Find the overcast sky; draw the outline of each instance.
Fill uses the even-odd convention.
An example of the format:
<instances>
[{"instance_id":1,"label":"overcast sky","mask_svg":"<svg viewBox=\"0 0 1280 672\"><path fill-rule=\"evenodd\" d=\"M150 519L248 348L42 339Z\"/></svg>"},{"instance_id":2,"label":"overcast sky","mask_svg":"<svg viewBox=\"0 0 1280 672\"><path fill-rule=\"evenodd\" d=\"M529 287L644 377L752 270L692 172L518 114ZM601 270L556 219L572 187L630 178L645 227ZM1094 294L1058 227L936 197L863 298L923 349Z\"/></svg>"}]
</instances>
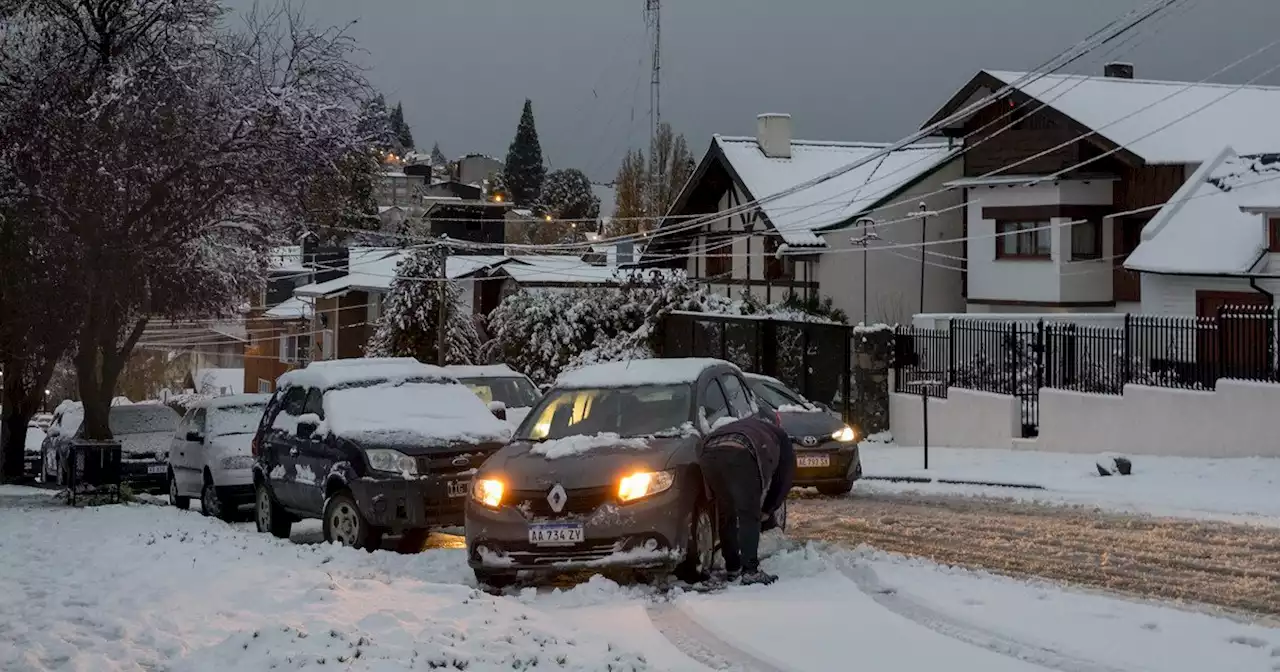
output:
<instances>
[{"instance_id":1,"label":"overcast sky","mask_svg":"<svg viewBox=\"0 0 1280 672\"><path fill-rule=\"evenodd\" d=\"M662 118L686 135L699 159L714 133L753 135L756 113L790 112L797 139L891 141L910 133L979 69L1032 69L1137 4L1136 0L665 0L663 14ZM428 150L434 141L451 157L475 151L504 158L525 98L532 98L544 155L554 168L578 167L595 180L611 180L625 148L646 143L649 111L649 54L641 0L307 0L304 8L311 21L328 25L359 21L349 29L365 50L370 79L392 101L402 101L418 146ZM1104 60L1134 61L1138 77L1199 80L1280 36L1280 0L1192 0L1118 46L1101 49L1068 71L1100 73ZM1216 79L1239 83L1280 62L1279 47ZM255 0L224 0L233 10L246 10Z\"/></svg>"}]
</instances>

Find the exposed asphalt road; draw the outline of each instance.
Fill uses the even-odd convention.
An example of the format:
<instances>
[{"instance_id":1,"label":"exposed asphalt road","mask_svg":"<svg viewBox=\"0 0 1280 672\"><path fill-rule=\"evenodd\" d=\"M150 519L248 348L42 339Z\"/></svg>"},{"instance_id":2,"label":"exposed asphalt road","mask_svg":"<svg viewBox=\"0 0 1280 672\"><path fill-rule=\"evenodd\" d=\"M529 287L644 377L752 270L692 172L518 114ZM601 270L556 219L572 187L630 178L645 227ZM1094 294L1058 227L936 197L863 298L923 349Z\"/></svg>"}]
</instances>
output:
<instances>
[{"instance_id":1,"label":"exposed asphalt road","mask_svg":"<svg viewBox=\"0 0 1280 672\"><path fill-rule=\"evenodd\" d=\"M991 571L1019 577L1038 577L1152 598L1195 602L1274 616L1280 615L1280 530L1240 525L1103 513L1088 509L1057 507L983 498L855 493L852 497L834 498L802 496L789 502L788 535L797 540L820 540L851 546L863 543L886 551L927 558L939 563Z\"/></svg>"}]
</instances>

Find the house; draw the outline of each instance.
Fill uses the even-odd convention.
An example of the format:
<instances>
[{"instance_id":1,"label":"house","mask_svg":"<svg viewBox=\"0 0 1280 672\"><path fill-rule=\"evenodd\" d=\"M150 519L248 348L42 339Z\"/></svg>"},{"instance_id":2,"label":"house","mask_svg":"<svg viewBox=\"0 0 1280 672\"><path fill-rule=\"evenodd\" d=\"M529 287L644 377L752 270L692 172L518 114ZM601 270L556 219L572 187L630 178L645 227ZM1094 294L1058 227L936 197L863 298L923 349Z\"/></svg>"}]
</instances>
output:
<instances>
[{"instance_id":1,"label":"house","mask_svg":"<svg viewBox=\"0 0 1280 672\"><path fill-rule=\"evenodd\" d=\"M768 114L758 116L756 137L714 136L710 147L658 229L643 259L645 265L678 266L726 296L748 293L765 302L777 302L792 294L805 298L827 297L854 319L900 322L916 311L942 312L962 309L961 274L955 261L964 251L959 243L941 243L959 240L963 226L960 195L947 192L942 183L961 176L955 148L947 141L919 143L888 152L889 145L876 143L793 140L789 115ZM923 265L918 247L923 235L931 243ZM921 272L926 290L921 306Z\"/></svg>"},{"instance_id":2,"label":"house","mask_svg":"<svg viewBox=\"0 0 1280 672\"><path fill-rule=\"evenodd\" d=\"M422 174L409 174L399 169L393 165L379 174L375 184L374 198L379 206L409 206L418 205L430 177Z\"/></svg>"},{"instance_id":3,"label":"house","mask_svg":"<svg viewBox=\"0 0 1280 672\"><path fill-rule=\"evenodd\" d=\"M1204 162L1210 162L1228 145L1243 154L1280 152L1280 125L1274 123L1274 111L1280 104L1280 88L1254 86L1244 87L1135 79L1132 64L1108 63L1102 76L1033 74L983 70L962 87L924 125L929 128L962 112L992 93L1004 91L999 99L948 123L940 133L964 141L963 176L947 184L963 193L965 205L965 300L968 313L1055 312L1136 312L1152 305L1144 299L1147 283L1125 261L1144 240L1144 228Z\"/></svg>"},{"instance_id":4,"label":"house","mask_svg":"<svg viewBox=\"0 0 1280 672\"><path fill-rule=\"evenodd\" d=\"M431 198L424 217L432 237L446 236L455 241L465 241L481 244L473 248L460 247L453 251L459 254L491 254L502 249L505 240L506 214L511 204L479 200L466 200L458 198Z\"/></svg>"},{"instance_id":5,"label":"house","mask_svg":"<svg viewBox=\"0 0 1280 672\"><path fill-rule=\"evenodd\" d=\"M1280 154L1241 156L1228 146L1200 166L1143 229L1139 244L1125 262L1125 269L1141 275L1142 312L1152 314L1180 314L1213 317L1223 305L1274 305L1274 294L1280 291Z\"/></svg>"},{"instance_id":6,"label":"house","mask_svg":"<svg viewBox=\"0 0 1280 672\"><path fill-rule=\"evenodd\" d=\"M483 195L482 187L465 183L455 180L440 180L432 182L425 190L424 194L428 199L439 197L449 197L466 200L480 200Z\"/></svg>"},{"instance_id":7,"label":"house","mask_svg":"<svg viewBox=\"0 0 1280 672\"><path fill-rule=\"evenodd\" d=\"M472 153L459 158L453 165L452 179L463 184L474 185L481 185L491 174L503 172L505 166L504 162L485 155Z\"/></svg>"}]
</instances>

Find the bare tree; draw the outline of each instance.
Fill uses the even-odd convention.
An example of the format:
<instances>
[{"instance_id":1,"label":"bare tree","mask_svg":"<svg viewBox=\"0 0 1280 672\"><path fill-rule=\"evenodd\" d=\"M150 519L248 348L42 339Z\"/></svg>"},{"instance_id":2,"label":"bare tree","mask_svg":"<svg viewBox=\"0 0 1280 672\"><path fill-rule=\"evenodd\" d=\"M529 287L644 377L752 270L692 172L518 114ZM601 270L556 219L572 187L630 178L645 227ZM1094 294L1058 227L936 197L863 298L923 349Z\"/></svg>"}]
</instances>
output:
<instances>
[{"instance_id":1,"label":"bare tree","mask_svg":"<svg viewBox=\"0 0 1280 672\"><path fill-rule=\"evenodd\" d=\"M647 158L639 149L628 153L620 167L616 178L617 202L610 234L623 235L651 230L662 216L666 215L695 168L694 160L683 135L674 133L670 125L664 122L659 127L657 135L652 140Z\"/></svg>"}]
</instances>

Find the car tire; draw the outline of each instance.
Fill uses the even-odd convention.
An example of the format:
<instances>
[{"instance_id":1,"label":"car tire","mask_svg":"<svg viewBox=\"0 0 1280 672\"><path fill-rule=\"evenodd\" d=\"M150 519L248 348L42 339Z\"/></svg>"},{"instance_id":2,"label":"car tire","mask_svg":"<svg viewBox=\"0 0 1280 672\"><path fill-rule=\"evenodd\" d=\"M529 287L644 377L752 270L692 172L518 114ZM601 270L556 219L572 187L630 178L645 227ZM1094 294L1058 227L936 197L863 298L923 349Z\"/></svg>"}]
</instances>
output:
<instances>
[{"instance_id":1,"label":"car tire","mask_svg":"<svg viewBox=\"0 0 1280 672\"><path fill-rule=\"evenodd\" d=\"M204 515L215 517L226 522L233 522L237 512L236 507L228 507L221 499L212 480L206 479L201 491L201 507Z\"/></svg>"},{"instance_id":2,"label":"car tire","mask_svg":"<svg viewBox=\"0 0 1280 672\"><path fill-rule=\"evenodd\" d=\"M404 531L397 546L397 551L401 553L412 554L422 552L426 547L431 531L430 529L409 529Z\"/></svg>"},{"instance_id":3,"label":"car tire","mask_svg":"<svg viewBox=\"0 0 1280 672\"><path fill-rule=\"evenodd\" d=\"M255 500L255 520L258 532L269 533L278 538L288 539L291 531L292 522L287 513L279 508L277 503L266 484L260 483L256 484Z\"/></svg>"},{"instance_id":4,"label":"car tire","mask_svg":"<svg viewBox=\"0 0 1280 672\"><path fill-rule=\"evenodd\" d=\"M190 498L185 496L178 495L178 491L176 483L176 478L171 469L168 474L168 492L171 504L181 510L189 510Z\"/></svg>"},{"instance_id":5,"label":"car tire","mask_svg":"<svg viewBox=\"0 0 1280 672\"><path fill-rule=\"evenodd\" d=\"M363 515L351 494L345 491L334 494L327 502L323 516L323 531L325 541L371 552L380 548L383 535L383 531L369 523Z\"/></svg>"},{"instance_id":6,"label":"car tire","mask_svg":"<svg viewBox=\"0 0 1280 672\"><path fill-rule=\"evenodd\" d=\"M695 583L706 580L714 567L716 554L716 519L714 504L700 497L692 513L685 557L676 569L676 578L689 583Z\"/></svg>"},{"instance_id":7,"label":"car tire","mask_svg":"<svg viewBox=\"0 0 1280 672\"><path fill-rule=\"evenodd\" d=\"M500 570L473 569L473 571L477 582L481 588L487 588L495 590L502 590L515 584L518 579L518 574L515 572Z\"/></svg>"},{"instance_id":8,"label":"car tire","mask_svg":"<svg viewBox=\"0 0 1280 672\"><path fill-rule=\"evenodd\" d=\"M854 480L849 480L839 484L829 485L823 485L816 487L819 493L826 496L843 496L850 493L854 484Z\"/></svg>"}]
</instances>

